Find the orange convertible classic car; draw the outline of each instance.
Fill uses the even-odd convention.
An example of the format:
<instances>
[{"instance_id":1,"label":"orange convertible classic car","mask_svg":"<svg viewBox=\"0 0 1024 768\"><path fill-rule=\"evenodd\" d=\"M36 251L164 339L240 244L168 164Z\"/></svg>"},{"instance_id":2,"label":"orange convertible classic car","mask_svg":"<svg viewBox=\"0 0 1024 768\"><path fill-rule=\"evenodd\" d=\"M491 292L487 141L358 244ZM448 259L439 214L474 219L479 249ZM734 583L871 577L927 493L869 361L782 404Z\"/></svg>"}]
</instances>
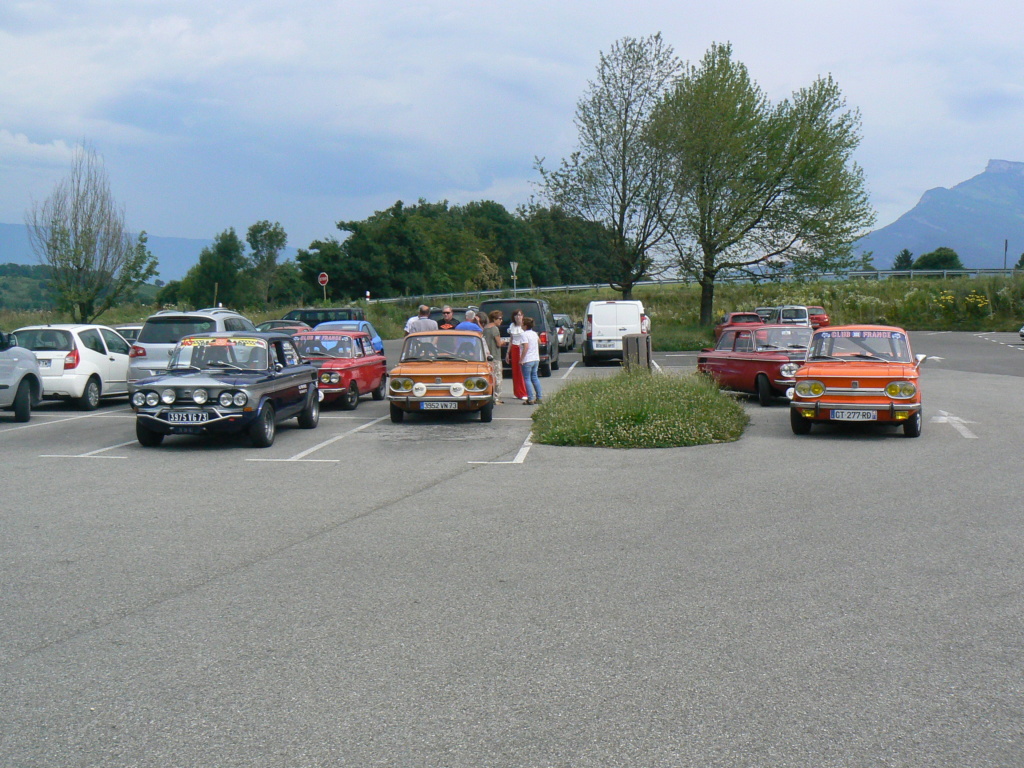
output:
<instances>
[{"instance_id":1,"label":"orange convertible classic car","mask_svg":"<svg viewBox=\"0 0 1024 768\"><path fill-rule=\"evenodd\" d=\"M920 366L926 355L913 356L906 331L895 326L852 325L822 328L813 334L805 364L796 371L794 385L790 392L791 426L795 434L807 434L815 422L870 421L902 426L906 437L919 437L922 424L922 399L918 382Z\"/></svg>"},{"instance_id":2,"label":"orange convertible classic car","mask_svg":"<svg viewBox=\"0 0 1024 768\"><path fill-rule=\"evenodd\" d=\"M405 339L399 364L390 371L388 391L391 420L397 423L403 421L406 412L471 411L479 412L481 422L492 421L495 401L493 373L481 332L468 331L432 331L409 334Z\"/></svg>"}]
</instances>

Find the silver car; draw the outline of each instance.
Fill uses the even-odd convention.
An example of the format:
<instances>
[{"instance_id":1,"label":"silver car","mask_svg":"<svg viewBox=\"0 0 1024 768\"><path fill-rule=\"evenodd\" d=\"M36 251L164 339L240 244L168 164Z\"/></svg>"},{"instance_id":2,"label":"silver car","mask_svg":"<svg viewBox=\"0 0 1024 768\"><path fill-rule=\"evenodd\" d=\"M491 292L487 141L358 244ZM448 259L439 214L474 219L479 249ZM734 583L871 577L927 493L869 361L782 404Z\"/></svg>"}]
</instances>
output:
<instances>
[{"instance_id":1,"label":"silver car","mask_svg":"<svg viewBox=\"0 0 1024 768\"><path fill-rule=\"evenodd\" d=\"M128 377L129 382L164 373L167 369L170 356L178 342L184 337L201 333L255 331L256 327L249 319L233 311L221 308L212 308L191 312L164 310L156 313L147 319L131 347Z\"/></svg>"},{"instance_id":2,"label":"silver car","mask_svg":"<svg viewBox=\"0 0 1024 768\"><path fill-rule=\"evenodd\" d=\"M37 360L31 351L19 346L16 335L0 332L0 410L10 410L14 412L14 421L19 422L29 422L31 415L31 408L39 402L42 391L42 383Z\"/></svg>"}]
</instances>

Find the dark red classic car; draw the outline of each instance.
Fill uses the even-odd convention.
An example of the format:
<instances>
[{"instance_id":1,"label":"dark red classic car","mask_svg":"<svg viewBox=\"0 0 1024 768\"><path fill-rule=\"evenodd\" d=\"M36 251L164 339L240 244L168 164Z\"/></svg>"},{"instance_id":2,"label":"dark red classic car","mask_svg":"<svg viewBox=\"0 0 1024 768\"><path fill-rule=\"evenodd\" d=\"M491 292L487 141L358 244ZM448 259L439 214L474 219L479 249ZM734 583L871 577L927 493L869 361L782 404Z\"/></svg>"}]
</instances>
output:
<instances>
[{"instance_id":1,"label":"dark red classic car","mask_svg":"<svg viewBox=\"0 0 1024 768\"><path fill-rule=\"evenodd\" d=\"M738 325L745 326L762 325L763 321L758 313L754 312L733 312L725 314L720 322L714 327L714 337L717 342L720 338L725 328Z\"/></svg>"},{"instance_id":2,"label":"dark red classic car","mask_svg":"<svg viewBox=\"0 0 1024 768\"><path fill-rule=\"evenodd\" d=\"M805 357L813 330L808 326L778 325L760 325L751 327L730 327L725 329L715 348L702 351L698 358L698 370L714 377L721 387L737 391L757 394L760 405L769 406L774 397L784 395L789 387L793 386L795 372Z\"/></svg>"},{"instance_id":3,"label":"dark red classic car","mask_svg":"<svg viewBox=\"0 0 1024 768\"><path fill-rule=\"evenodd\" d=\"M338 399L343 410L351 410L357 407L360 396L370 393L374 400L383 400L386 394L387 364L384 355L375 351L370 338L366 333L353 331L314 331L295 333L292 338L300 353L307 361L319 369L317 379L321 400L325 405Z\"/></svg>"}]
</instances>

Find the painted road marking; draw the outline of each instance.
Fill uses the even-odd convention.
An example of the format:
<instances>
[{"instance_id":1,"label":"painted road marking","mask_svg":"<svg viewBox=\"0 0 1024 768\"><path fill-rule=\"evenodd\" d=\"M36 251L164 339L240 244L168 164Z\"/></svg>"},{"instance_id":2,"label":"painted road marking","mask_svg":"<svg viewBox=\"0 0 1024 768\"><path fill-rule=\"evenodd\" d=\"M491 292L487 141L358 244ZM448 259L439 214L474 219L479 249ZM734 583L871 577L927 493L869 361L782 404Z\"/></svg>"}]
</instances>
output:
<instances>
[{"instance_id":1,"label":"painted road marking","mask_svg":"<svg viewBox=\"0 0 1024 768\"><path fill-rule=\"evenodd\" d=\"M523 443L514 459L510 461L468 461L469 464L499 464L503 465L518 464L523 464L532 446L532 432Z\"/></svg>"},{"instance_id":2,"label":"painted road marking","mask_svg":"<svg viewBox=\"0 0 1024 768\"><path fill-rule=\"evenodd\" d=\"M73 455L59 455L55 454L41 455L39 457L48 458L91 458L114 459L126 459L126 456L104 456L98 455L104 452L136 443L136 439L104 448L81 454Z\"/></svg>"},{"instance_id":3,"label":"painted road marking","mask_svg":"<svg viewBox=\"0 0 1024 768\"><path fill-rule=\"evenodd\" d=\"M968 421L952 415L942 410L938 410L938 416L931 417L931 422L936 423L948 423L961 434L962 437L969 439L977 439L979 438L964 425L977 423L972 421Z\"/></svg>"},{"instance_id":4,"label":"painted road marking","mask_svg":"<svg viewBox=\"0 0 1024 768\"><path fill-rule=\"evenodd\" d=\"M359 432L390 417L388 416L383 416L344 432L318 444L287 459L247 459L247 461L260 462L300 462L337 463L341 460L330 460L306 459L305 457L352 434Z\"/></svg>"}]
</instances>

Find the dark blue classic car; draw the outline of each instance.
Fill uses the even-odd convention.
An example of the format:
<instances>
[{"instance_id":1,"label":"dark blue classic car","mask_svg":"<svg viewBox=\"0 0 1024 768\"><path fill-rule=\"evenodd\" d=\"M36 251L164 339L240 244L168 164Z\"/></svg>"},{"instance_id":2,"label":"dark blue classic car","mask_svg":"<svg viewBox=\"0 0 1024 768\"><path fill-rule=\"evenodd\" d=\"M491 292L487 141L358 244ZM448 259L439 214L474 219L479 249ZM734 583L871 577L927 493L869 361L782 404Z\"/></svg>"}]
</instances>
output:
<instances>
[{"instance_id":1,"label":"dark blue classic car","mask_svg":"<svg viewBox=\"0 0 1024 768\"><path fill-rule=\"evenodd\" d=\"M316 383L317 370L300 356L290 335L278 332L219 332L183 337L173 351L166 374L141 379L130 384L130 402L136 414L136 431L138 442L147 447L158 446L166 435L247 431L255 447L269 447L274 441L277 422L297 416L300 427L310 429L317 427L319 416L319 395Z\"/></svg>"}]
</instances>

